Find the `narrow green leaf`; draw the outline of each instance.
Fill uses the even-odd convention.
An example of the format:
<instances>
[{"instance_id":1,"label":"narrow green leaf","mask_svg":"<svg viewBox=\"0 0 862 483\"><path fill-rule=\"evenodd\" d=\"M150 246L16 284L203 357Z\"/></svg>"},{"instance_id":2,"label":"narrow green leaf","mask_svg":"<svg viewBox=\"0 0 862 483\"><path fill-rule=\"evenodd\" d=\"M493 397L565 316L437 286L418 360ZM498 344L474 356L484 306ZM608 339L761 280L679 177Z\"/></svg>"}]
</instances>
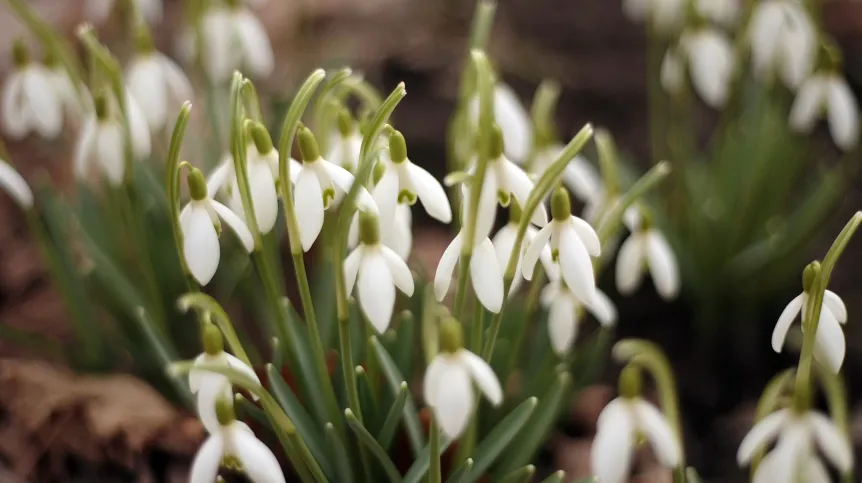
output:
<instances>
[{"instance_id":1,"label":"narrow green leaf","mask_svg":"<svg viewBox=\"0 0 862 483\"><path fill-rule=\"evenodd\" d=\"M159 332L154 328L154 324L150 316L143 307L136 307L134 318L150 347L151 353L155 355L164 368L179 358L179 357L170 342L165 340ZM188 409L194 407L194 400L188 387L185 382L175 377L167 376L170 382L177 394L183 401Z\"/></svg>"},{"instance_id":2,"label":"narrow green leaf","mask_svg":"<svg viewBox=\"0 0 862 483\"><path fill-rule=\"evenodd\" d=\"M418 454L413 464L403 478L403 483L420 483L424 478L429 469L430 461L430 446L426 445ZM448 448L452 441L447 438L443 437L440 442L440 450L441 454Z\"/></svg>"},{"instance_id":3,"label":"narrow green leaf","mask_svg":"<svg viewBox=\"0 0 862 483\"><path fill-rule=\"evenodd\" d=\"M363 423L370 431L374 431L378 429L377 425L379 422L378 418L379 414L378 405L369 376L363 366L356 366L354 370L355 377L357 381L358 391L360 396L361 406L364 410L365 417Z\"/></svg>"},{"instance_id":4,"label":"narrow green leaf","mask_svg":"<svg viewBox=\"0 0 862 483\"><path fill-rule=\"evenodd\" d=\"M539 401L534 397L523 402L510 413L490 432L486 436L473 453L474 465L462 481L466 483L473 483L483 476L497 458L508 446L515 436L519 434L534 411Z\"/></svg>"},{"instance_id":5,"label":"narrow green leaf","mask_svg":"<svg viewBox=\"0 0 862 483\"><path fill-rule=\"evenodd\" d=\"M472 458L467 458L455 471L454 470L446 481L446 483L461 483L465 475L473 468L474 462Z\"/></svg>"},{"instance_id":6,"label":"narrow green leaf","mask_svg":"<svg viewBox=\"0 0 862 483\"><path fill-rule=\"evenodd\" d=\"M528 483L532 478L535 473L536 468L532 465L526 465L506 475L499 479L499 483Z\"/></svg>"},{"instance_id":7,"label":"narrow green leaf","mask_svg":"<svg viewBox=\"0 0 862 483\"><path fill-rule=\"evenodd\" d=\"M404 421L410 442L414 455L418 457L420 451L424 444L423 430L418 417L416 407L409 396L406 400L403 411ZM371 336L371 344L375 351L382 370L383 374L393 393L397 393L401 384L405 379L398 370L395 364L385 349L376 338Z\"/></svg>"},{"instance_id":8,"label":"narrow green leaf","mask_svg":"<svg viewBox=\"0 0 862 483\"><path fill-rule=\"evenodd\" d=\"M354 483L352 467L345 446L333 424L331 423L326 423L324 429L328 445L335 462L335 471L338 477L337 482Z\"/></svg>"},{"instance_id":9,"label":"narrow green leaf","mask_svg":"<svg viewBox=\"0 0 862 483\"><path fill-rule=\"evenodd\" d=\"M386 450L380 445L355 416L351 409L347 408L344 413L347 423L357 436L360 442L368 448L377 459L386 474L390 482L397 483L401 481L401 477L396 466L386 452Z\"/></svg>"},{"instance_id":10,"label":"narrow green leaf","mask_svg":"<svg viewBox=\"0 0 862 483\"><path fill-rule=\"evenodd\" d=\"M565 471L559 470L552 474L542 481L542 483L562 483L565 478Z\"/></svg>"},{"instance_id":11,"label":"narrow green leaf","mask_svg":"<svg viewBox=\"0 0 862 483\"><path fill-rule=\"evenodd\" d=\"M407 401L409 394L407 383L403 381L400 384L393 403L378 434L377 439L380 444L383 448L388 450L394 437L399 422L403 414L405 405Z\"/></svg>"}]
</instances>

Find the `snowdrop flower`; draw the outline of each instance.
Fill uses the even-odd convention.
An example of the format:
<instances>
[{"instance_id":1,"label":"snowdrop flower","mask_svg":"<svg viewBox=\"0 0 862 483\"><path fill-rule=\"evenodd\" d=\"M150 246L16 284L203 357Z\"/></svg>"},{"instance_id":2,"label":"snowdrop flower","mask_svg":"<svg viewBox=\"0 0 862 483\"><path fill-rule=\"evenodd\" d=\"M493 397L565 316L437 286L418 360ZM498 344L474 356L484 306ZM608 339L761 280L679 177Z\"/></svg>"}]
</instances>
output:
<instances>
[{"instance_id":1,"label":"snowdrop flower","mask_svg":"<svg viewBox=\"0 0 862 483\"><path fill-rule=\"evenodd\" d=\"M540 301L543 306L549 309L548 326L551 344L556 353L561 356L570 351L577 335L581 317L582 308L586 308L602 326L607 327L613 326L617 319L617 311L610 299L598 288L591 304L584 304L560 279L554 279L542 290Z\"/></svg>"},{"instance_id":2,"label":"snowdrop flower","mask_svg":"<svg viewBox=\"0 0 862 483\"><path fill-rule=\"evenodd\" d=\"M28 209L32 207L34 199L32 191L29 186L20 174L8 163L0 158L0 188L6 191L13 200L23 209Z\"/></svg>"},{"instance_id":3,"label":"snowdrop flower","mask_svg":"<svg viewBox=\"0 0 862 483\"><path fill-rule=\"evenodd\" d=\"M322 228L324 219L324 211L329 208L332 202L339 202L344 193L349 191L355 178L345 169L323 159L319 153L319 148L313 134L303 126L298 132L297 136L302 157L302 168L296 173L294 193L296 212L300 229L300 238L304 251L308 251L316 240ZM360 210L379 215L378 207L366 189L361 187L357 200L357 205Z\"/></svg>"},{"instance_id":4,"label":"snowdrop flower","mask_svg":"<svg viewBox=\"0 0 862 483\"><path fill-rule=\"evenodd\" d=\"M601 179L596 170L585 157L578 155L565 167L562 176L562 182L579 200L586 201L592 199L601 188ZM539 149L535 155L529 171L537 178L543 174L558 157L565 147L558 143L553 143Z\"/></svg>"},{"instance_id":5,"label":"snowdrop flower","mask_svg":"<svg viewBox=\"0 0 862 483\"><path fill-rule=\"evenodd\" d=\"M354 172L358 164L360 155L360 151L363 138L349 112L345 107L339 110L338 119L338 131L336 135L332 136L332 142L326 159L332 163L343 168L352 173Z\"/></svg>"},{"instance_id":6,"label":"snowdrop flower","mask_svg":"<svg viewBox=\"0 0 862 483\"><path fill-rule=\"evenodd\" d=\"M803 83L792 106L789 123L792 129L801 133L810 133L818 119L825 115L828 120L829 131L836 145L844 151L849 151L856 146L859 136L859 114L856 100L845 79L838 73L833 71L815 73Z\"/></svg>"},{"instance_id":7,"label":"snowdrop flower","mask_svg":"<svg viewBox=\"0 0 862 483\"><path fill-rule=\"evenodd\" d=\"M95 109L85 123L80 135L75 153L74 164L74 171L79 180L86 180L93 168L97 166L112 186L118 186L123 182L126 170L123 120L116 99L110 94L97 95L94 101ZM137 161L150 156L151 147L150 132L144 116L138 105L127 90L125 102L130 134L132 155Z\"/></svg>"},{"instance_id":8,"label":"snowdrop flower","mask_svg":"<svg viewBox=\"0 0 862 483\"><path fill-rule=\"evenodd\" d=\"M739 465L748 464L757 452L766 448L772 441L777 439L776 445L763 459L757 469L753 479L753 483L791 483L795 481L804 481L814 483L827 483L831 480L828 472L817 452L818 448L828 461L843 474L852 468L852 449L846 437L830 419L819 413L812 411L801 411L791 408L777 411L765 417L753 427L740 444L737 455Z\"/></svg>"},{"instance_id":9,"label":"snowdrop flower","mask_svg":"<svg viewBox=\"0 0 862 483\"><path fill-rule=\"evenodd\" d=\"M616 284L619 291L622 295L628 295L632 293L640 286L644 272L648 268L657 291L662 298L670 300L676 297L680 289L680 283L677 262L669 244L663 234L653 227L647 218L638 221L637 226L630 226L632 233L623 243L619 251L616 268Z\"/></svg>"},{"instance_id":10,"label":"snowdrop flower","mask_svg":"<svg viewBox=\"0 0 862 483\"><path fill-rule=\"evenodd\" d=\"M232 387L227 377L215 372L193 368L189 373L189 386L191 393L197 395L197 409L202 422L207 431L212 434L217 433L220 428L216 413L216 404L218 399L222 397L229 398L233 396ZM260 383L259 379L254 370L236 357L223 350L224 342L220 331L213 323L208 323L203 326L202 335L204 352L195 358L193 365L197 367L204 365L229 367Z\"/></svg>"},{"instance_id":11,"label":"snowdrop flower","mask_svg":"<svg viewBox=\"0 0 862 483\"><path fill-rule=\"evenodd\" d=\"M116 0L86 0L84 5L85 13L85 17L97 23L102 23L109 17L116 5ZM163 13L163 9L162 0L133 0L134 7L142 16L146 20L151 23L156 23L161 20Z\"/></svg>"},{"instance_id":12,"label":"snowdrop flower","mask_svg":"<svg viewBox=\"0 0 862 483\"><path fill-rule=\"evenodd\" d=\"M640 397L640 383L638 374L636 382L631 379L631 367L626 367L620 377L621 396L611 401L601 412L596 423L597 428L591 452L591 465L592 473L601 483L622 483L628 480L634 448L641 436L649 443L660 464L669 468L675 467L680 463L682 451L678 440L667 420L657 408Z\"/></svg>"},{"instance_id":13,"label":"snowdrop flower","mask_svg":"<svg viewBox=\"0 0 862 483\"><path fill-rule=\"evenodd\" d=\"M62 130L63 114L63 106L61 101L53 87L50 70L40 64L30 61L25 44L21 41L16 41L13 47L14 68L8 77L3 88L2 120L5 132L13 139L22 139L33 131L45 138L52 139L57 137Z\"/></svg>"},{"instance_id":14,"label":"snowdrop flower","mask_svg":"<svg viewBox=\"0 0 862 483\"><path fill-rule=\"evenodd\" d=\"M703 100L710 106L714 108L722 107L726 99L733 66L733 49L726 35L718 29L707 27L702 27L685 31L681 37L679 43L680 51L685 57L694 89Z\"/></svg>"},{"instance_id":15,"label":"snowdrop flower","mask_svg":"<svg viewBox=\"0 0 862 483\"><path fill-rule=\"evenodd\" d=\"M272 48L266 31L257 17L237 0L229 0L226 6L214 6L207 9L203 16L201 30L203 46L203 62L209 76L215 82L221 83L229 81L235 70L243 70L253 77L266 77L272 72L274 65Z\"/></svg>"},{"instance_id":16,"label":"snowdrop flower","mask_svg":"<svg viewBox=\"0 0 862 483\"><path fill-rule=\"evenodd\" d=\"M512 203L509 208L509 222L497 232L492 240L497 256L499 266L503 271L507 267L510 257L513 251L522 215L520 208L516 203ZM516 274L510 286L509 295L516 292L523 280L522 271L522 261L527 248L538 232L536 228L529 224L522 241L516 267ZM559 276L557 267L553 260L551 249L546 245L540 252L539 258L549 279L554 279Z\"/></svg>"},{"instance_id":17,"label":"snowdrop flower","mask_svg":"<svg viewBox=\"0 0 862 483\"><path fill-rule=\"evenodd\" d=\"M814 357L835 373L839 371L843 362L846 350L844 335L841 327L847 320L847 310L841 298L830 290L826 289L815 335ZM803 319L807 313L810 298L809 293L813 278L809 267L803 273L803 293L797 296L789 302L779 317L772 335L772 347L775 352L781 352L790 327L798 315L802 314Z\"/></svg>"},{"instance_id":18,"label":"snowdrop flower","mask_svg":"<svg viewBox=\"0 0 862 483\"><path fill-rule=\"evenodd\" d=\"M553 258L559 265L561 277L578 299L588 305L592 303L596 294L595 278L591 258L599 256L601 251L600 241L592 227L585 221L572 215L569 197L564 188L560 187L553 194L551 198L552 221L538 232L530 243L525 253L522 271L524 278L531 280L535 265L542 251L546 246L550 246Z\"/></svg>"},{"instance_id":19,"label":"snowdrop flower","mask_svg":"<svg viewBox=\"0 0 862 483\"><path fill-rule=\"evenodd\" d=\"M220 466L224 464L228 468L241 470L254 483L285 483L285 478L279 463L275 456L265 444L257 439L251 429L245 424L236 420L231 399L219 398L215 411L217 415L219 426L217 431L212 433L199 449L193 461L189 478L189 483L211 483L216 480Z\"/></svg>"},{"instance_id":20,"label":"snowdrop flower","mask_svg":"<svg viewBox=\"0 0 862 483\"><path fill-rule=\"evenodd\" d=\"M494 122L500 127L503 137L506 141L505 150L506 157L521 163L525 162L530 154L532 138L532 125L528 114L513 90L502 82L498 82L494 87L493 96ZM478 126L479 108L478 93L471 101L469 108L472 121L474 126Z\"/></svg>"},{"instance_id":21,"label":"snowdrop flower","mask_svg":"<svg viewBox=\"0 0 862 483\"><path fill-rule=\"evenodd\" d=\"M139 26L137 33L138 52L129 65L126 74L130 94L135 98L141 108L149 126L152 131L158 131L162 129L170 116L174 116L183 102L192 98L192 90L190 82L180 67L172 60L163 54L155 50L149 33L144 26Z\"/></svg>"},{"instance_id":22,"label":"snowdrop flower","mask_svg":"<svg viewBox=\"0 0 862 483\"><path fill-rule=\"evenodd\" d=\"M473 388L474 383L491 403L496 406L502 402L503 395L500 383L492 369L482 358L463 348L461 324L456 320L451 317L442 323L440 328L441 338L441 350L428 365L423 382L424 398L445 435L452 439L458 438L465 429L476 403Z\"/></svg>"},{"instance_id":23,"label":"snowdrop flower","mask_svg":"<svg viewBox=\"0 0 862 483\"><path fill-rule=\"evenodd\" d=\"M394 214L389 220L384 217L380 219L381 242L386 246L392 249L401 259L406 261L409 257L412 247L412 216L410 204L405 203L397 203ZM359 242L359 213L356 213L351 223L348 234L348 247L355 248ZM387 169L384 162L378 162L374 168L374 186L378 183ZM372 188L372 197L379 208L381 201L378 197L381 193Z\"/></svg>"},{"instance_id":24,"label":"snowdrop flower","mask_svg":"<svg viewBox=\"0 0 862 483\"><path fill-rule=\"evenodd\" d=\"M761 80L770 80L776 72L788 88L796 89L811 71L816 59L817 31L803 4L795 0L765 0L755 3L747 33L751 46L752 63L754 75Z\"/></svg>"},{"instance_id":25,"label":"snowdrop flower","mask_svg":"<svg viewBox=\"0 0 862 483\"><path fill-rule=\"evenodd\" d=\"M637 21L648 21L653 28L662 33L671 33L682 25L685 14L685 0L623 0L623 12L631 19Z\"/></svg>"},{"instance_id":26,"label":"snowdrop flower","mask_svg":"<svg viewBox=\"0 0 862 483\"><path fill-rule=\"evenodd\" d=\"M249 254L254 250L254 242L251 232L236 214L225 206L209 197L203 174L196 168L192 168L188 176L188 182L191 200L180 212L180 223L183 239L183 257L190 273L201 286L207 285L215 274L220 258L219 234L222 230L220 220L225 222L235 233Z\"/></svg>"},{"instance_id":27,"label":"snowdrop flower","mask_svg":"<svg viewBox=\"0 0 862 483\"><path fill-rule=\"evenodd\" d=\"M361 212L359 216L359 246L351 252L344 263L344 271L348 294L352 293L358 279L357 285L359 304L363 312L377 331L382 334L388 329L395 303L396 287L409 297L413 295L414 287L413 277L406 263L390 248L381 243L380 228L377 215Z\"/></svg>"}]
</instances>

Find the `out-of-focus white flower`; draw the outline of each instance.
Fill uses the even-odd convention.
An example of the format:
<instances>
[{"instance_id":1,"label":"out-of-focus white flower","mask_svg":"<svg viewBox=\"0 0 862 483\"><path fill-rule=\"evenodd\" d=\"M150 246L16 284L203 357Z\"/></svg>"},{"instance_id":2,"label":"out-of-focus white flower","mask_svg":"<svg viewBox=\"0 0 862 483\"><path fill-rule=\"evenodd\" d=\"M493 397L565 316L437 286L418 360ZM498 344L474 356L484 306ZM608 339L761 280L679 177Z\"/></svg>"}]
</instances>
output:
<instances>
[{"instance_id":1,"label":"out-of-focus white flower","mask_svg":"<svg viewBox=\"0 0 862 483\"><path fill-rule=\"evenodd\" d=\"M126 168L122 113L115 98L111 95L103 95L96 98L94 111L85 122L76 147L74 163L74 171L79 180L86 180L94 167L98 168L113 186L119 186L123 181ZM136 161L149 157L151 150L150 131L143 113L134 98L126 91L125 104L130 134L132 156Z\"/></svg>"},{"instance_id":2,"label":"out-of-focus white flower","mask_svg":"<svg viewBox=\"0 0 862 483\"><path fill-rule=\"evenodd\" d=\"M496 233L492 241L496 251L499 265L502 271L506 268L514 247L519 227L521 214L519 209L510 207L510 221ZM528 226L521 244L516 269L516 274L511 283L509 294L515 293L523 281L522 268L523 258L527 248L539 231L532 226ZM558 277L558 268L554 262L550 246L545 246L538 256L549 279Z\"/></svg>"},{"instance_id":3,"label":"out-of-focus white flower","mask_svg":"<svg viewBox=\"0 0 862 483\"><path fill-rule=\"evenodd\" d=\"M601 179L596 170L585 157L578 155L566 165L562 175L562 181L580 201L585 201L592 199L601 188ZM534 157L530 171L535 177L540 177L558 157L565 147L557 142L538 149Z\"/></svg>"},{"instance_id":4,"label":"out-of-focus white flower","mask_svg":"<svg viewBox=\"0 0 862 483\"><path fill-rule=\"evenodd\" d=\"M751 46L752 65L755 76L762 80L770 80L777 73L788 88L797 89L814 67L817 47L817 31L803 4L795 0L764 0L755 3L747 33Z\"/></svg>"},{"instance_id":5,"label":"out-of-focus white flower","mask_svg":"<svg viewBox=\"0 0 862 483\"><path fill-rule=\"evenodd\" d=\"M116 5L116 0L86 0L84 6L84 14L86 18L96 23L102 23L109 17ZM131 0L134 7L141 15L146 20L151 23L156 23L162 20L163 10L162 0Z\"/></svg>"},{"instance_id":6,"label":"out-of-focus white flower","mask_svg":"<svg viewBox=\"0 0 862 483\"><path fill-rule=\"evenodd\" d=\"M653 405L639 397L618 397L612 401L602 410L597 421L597 429L591 452L591 465L592 473L601 483L622 483L628 480L634 448L639 438L643 437L649 442L659 462L664 466L672 468L679 464L681 457L681 445L666 419Z\"/></svg>"},{"instance_id":7,"label":"out-of-focus white flower","mask_svg":"<svg viewBox=\"0 0 862 483\"><path fill-rule=\"evenodd\" d=\"M88 111L92 110L92 100L86 87L82 85L76 86L74 82L69 75L68 71L60 65L57 64L52 61L48 64L49 80L55 93L58 97L67 115L79 123Z\"/></svg>"},{"instance_id":8,"label":"out-of-focus white flower","mask_svg":"<svg viewBox=\"0 0 862 483\"><path fill-rule=\"evenodd\" d=\"M532 125L528 114L515 93L510 87L498 81L493 90L494 122L499 126L505 141L505 156L519 163L524 163L530 155L532 136ZM478 94L471 101L470 108L470 115L474 126L478 126L479 106Z\"/></svg>"},{"instance_id":9,"label":"out-of-focus white flower","mask_svg":"<svg viewBox=\"0 0 862 483\"><path fill-rule=\"evenodd\" d=\"M694 89L703 100L710 106L714 108L722 107L726 99L733 66L733 49L730 42L725 33L717 29L709 27L701 27L685 31L680 38L679 45L680 52L684 54Z\"/></svg>"},{"instance_id":10,"label":"out-of-focus white flower","mask_svg":"<svg viewBox=\"0 0 862 483\"><path fill-rule=\"evenodd\" d=\"M355 285L358 290L359 305L373 327L381 334L386 331L390 323L395 303L396 287L409 297L413 295L414 287L413 277L406 263L390 248L381 243L380 228L377 216L369 213L359 213L359 246L350 253L344 263L344 274L348 294L352 293Z\"/></svg>"},{"instance_id":11,"label":"out-of-focus white flower","mask_svg":"<svg viewBox=\"0 0 862 483\"><path fill-rule=\"evenodd\" d=\"M616 284L620 294L627 295L633 293L640 285L644 273L648 267L657 291L662 298L670 300L677 296L680 288L679 274L676 259L669 244L663 234L653 227L646 224L642 226L634 227L632 234L625 240L620 248L616 268Z\"/></svg>"},{"instance_id":12,"label":"out-of-focus white flower","mask_svg":"<svg viewBox=\"0 0 862 483\"><path fill-rule=\"evenodd\" d=\"M0 188L6 191L13 200L23 209L28 209L32 207L34 198L32 191L27 183L15 169L15 168L5 161L0 158Z\"/></svg>"},{"instance_id":13,"label":"out-of-focus white flower","mask_svg":"<svg viewBox=\"0 0 862 483\"><path fill-rule=\"evenodd\" d=\"M631 19L637 21L648 21L653 28L662 33L670 33L681 27L684 19L685 9L685 0L623 0L623 12Z\"/></svg>"},{"instance_id":14,"label":"out-of-focus white flower","mask_svg":"<svg viewBox=\"0 0 862 483\"><path fill-rule=\"evenodd\" d=\"M229 81L235 70L240 70L252 77L266 77L273 71L274 59L271 45L266 31L257 17L250 11L237 2L235 6L214 6L207 9L202 19L201 33L204 65L210 78L215 82L221 83Z\"/></svg>"},{"instance_id":15,"label":"out-of-focus white flower","mask_svg":"<svg viewBox=\"0 0 862 483\"><path fill-rule=\"evenodd\" d=\"M487 235L477 231L472 250L469 270L473 289L479 301L485 308L494 313L498 313L502 307L503 297L503 282L502 273L493 244ZM449 289L454 269L459 260L462 248L462 244L467 242L464 228L463 227L443 253L437 267L434 282L435 295L438 301L442 301Z\"/></svg>"},{"instance_id":16,"label":"out-of-focus white flower","mask_svg":"<svg viewBox=\"0 0 862 483\"><path fill-rule=\"evenodd\" d=\"M840 325L847 322L847 309L841 298L829 289L825 293L815 336L815 345L814 354L815 358L826 366L834 373L838 373L844 360L846 349L844 335ZM781 352L789 328L800 313L804 316L807 312L810 299L807 289L789 302L779 317L772 335L772 347L775 352Z\"/></svg>"},{"instance_id":17,"label":"out-of-focus white flower","mask_svg":"<svg viewBox=\"0 0 862 483\"><path fill-rule=\"evenodd\" d=\"M836 145L844 151L848 151L855 147L858 142L859 134L859 114L856 100L846 81L840 74L833 72L820 72L809 77L802 85L792 107L789 121L791 128L800 133L810 133L818 119L825 115L828 120L829 131Z\"/></svg>"},{"instance_id":18,"label":"out-of-focus white flower","mask_svg":"<svg viewBox=\"0 0 862 483\"><path fill-rule=\"evenodd\" d=\"M617 319L617 311L610 299L598 288L591 304L584 304L560 279L554 279L542 290L540 301L544 307L549 308L548 325L551 344L557 354L562 355L570 350L576 338L581 317L582 308L586 308L602 326L609 327L615 324Z\"/></svg>"},{"instance_id":19,"label":"out-of-focus white flower","mask_svg":"<svg viewBox=\"0 0 862 483\"><path fill-rule=\"evenodd\" d=\"M663 88L667 93L675 94L679 92L683 87L685 80L685 68L684 61L678 49L671 47L665 52L660 69L660 81Z\"/></svg>"},{"instance_id":20,"label":"out-of-focus white flower","mask_svg":"<svg viewBox=\"0 0 862 483\"><path fill-rule=\"evenodd\" d=\"M136 99L152 131L158 131L162 129L170 117L175 115L184 101L191 100L192 94L191 84L182 69L171 59L156 50L152 44L152 40L144 27L139 27L137 35L138 52L127 68L126 77L130 94Z\"/></svg>"},{"instance_id":21,"label":"out-of-focus white flower","mask_svg":"<svg viewBox=\"0 0 862 483\"><path fill-rule=\"evenodd\" d=\"M3 90L2 120L5 132L13 139L20 139L34 132L45 138L54 139L61 133L63 121L63 102L53 87L51 71L44 66L29 59L27 50L23 42L18 41L13 45L14 68L7 78Z\"/></svg>"},{"instance_id":22,"label":"out-of-focus white flower","mask_svg":"<svg viewBox=\"0 0 862 483\"><path fill-rule=\"evenodd\" d=\"M342 108L338 114L338 129L330 138L330 143L326 159L352 173L354 172L358 165L359 161L361 146L363 138L357 127L356 123L346 108Z\"/></svg>"},{"instance_id":23,"label":"out-of-focus white flower","mask_svg":"<svg viewBox=\"0 0 862 483\"><path fill-rule=\"evenodd\" d=\"M234 231L248 253L254 250L254 242L251 232L239 217L227 207L209 197L203 175L197 168L193 168L187 177L192 198L180 213L180 223L183 239L183 255L189 272L202 287L208 284L216 272L220 258L219 235L221 231L221 219Z\"/></svg>"},{"instance_id":24,"label":"out-of-focus white flower","mask_svg":"<svg viewBox=\"0 0 862 483\"><path fill-rule=\"evenodd\" d=\"M853 460L852 449L847 438L829 418L815 411L797 412L792 409L782 409L765 417L752 428L742 441L738 450L737 459L740 465L747 465L757 452L766 448L772 441L777 439L776 445L763 459L757 469L753 479L753 483L791 483L795 481L803 481L813 483L827 483L831 480L827 470L818 454L817 449L843 474L851 469Z\"/></svg>"}]
</instances>

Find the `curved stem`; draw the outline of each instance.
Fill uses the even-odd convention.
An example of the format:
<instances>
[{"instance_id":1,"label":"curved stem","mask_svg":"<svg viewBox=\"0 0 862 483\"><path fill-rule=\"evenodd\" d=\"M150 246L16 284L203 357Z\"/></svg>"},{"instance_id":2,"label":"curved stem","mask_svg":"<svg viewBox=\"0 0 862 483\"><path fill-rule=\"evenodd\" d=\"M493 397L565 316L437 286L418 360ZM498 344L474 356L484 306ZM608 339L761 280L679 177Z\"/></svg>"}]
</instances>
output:
<instances>
[{"instance_id":1,"label":"curved stem","mask_svg":"<svg viewBox=\"0 0 862 483\"><path fill-rule=\"evenodd\" d=\"M225 336L229 346L235 355L247 365L252 368L250 359L241 344L239 338L229 317L220 304L213 297L201 292L187 293L178 299L178 307L182 312L186 312L192 307L196 308L199 312L211 314L211 318Z\"/></svg>"}]
</instances>

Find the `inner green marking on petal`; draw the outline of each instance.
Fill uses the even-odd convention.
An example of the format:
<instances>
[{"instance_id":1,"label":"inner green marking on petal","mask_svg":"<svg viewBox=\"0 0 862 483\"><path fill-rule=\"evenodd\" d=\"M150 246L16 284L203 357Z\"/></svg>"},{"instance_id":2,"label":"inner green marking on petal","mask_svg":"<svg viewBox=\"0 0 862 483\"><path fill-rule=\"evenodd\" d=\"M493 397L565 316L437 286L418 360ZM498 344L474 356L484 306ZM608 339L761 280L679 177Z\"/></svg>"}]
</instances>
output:
<instances>
[{"instance_id":1,"label":"inner green marking on petal","mask_svg":"<svg viewBox=\"0 0 862 483\"><path fill-rule=\"evenodd\" d=\"M330 187L323 190L322 194L323 198L324 209L329 209L332 201L334 201L336 194L334 188Z\"/></svg>"},{"instance_id":2,"label":"inner green marking on petal","mask_svg":"<svg viewBox=\"0 0 862 483\"><path fill-rule=\"evenodd\" d=\"M407 204L411 206L415 204L417 200L417 195L409 190L400 190L398 197L398 203L403 203Z\"/></svg>"},{"instance_id":3,"label":"inner green marking on petal","mask_svg":"<svg viewBox=\"0 0 862 483\"><path fill-rule=\"evenodd\" d=\"M221 466L226 469L233 471L238 472L242 471L243 467L241 460L237 456L225 454L222 459Z\"/></svg>"},{"instance_id":4,"label":"inner green marking on petal","mask_svg":"<svg viewBox=\"0 0 862 483\"><path fill-rule=\"evenodd\" d=\"M501 206L506 207L508 207L511 201L511 194L501 190L498 190L497 194L498 200Z\"/></svg>"},{"instance_id":5,"label":"inner green marking on petal","mask_svg":"<svg viewBox=\"0 0 862 483\"><path fill-rule=\"evenodd\" d=\"M559 249L553 249L552 252L552 261L554 262L558 262L559 254Z\"/></svg>"}]
</instances>

